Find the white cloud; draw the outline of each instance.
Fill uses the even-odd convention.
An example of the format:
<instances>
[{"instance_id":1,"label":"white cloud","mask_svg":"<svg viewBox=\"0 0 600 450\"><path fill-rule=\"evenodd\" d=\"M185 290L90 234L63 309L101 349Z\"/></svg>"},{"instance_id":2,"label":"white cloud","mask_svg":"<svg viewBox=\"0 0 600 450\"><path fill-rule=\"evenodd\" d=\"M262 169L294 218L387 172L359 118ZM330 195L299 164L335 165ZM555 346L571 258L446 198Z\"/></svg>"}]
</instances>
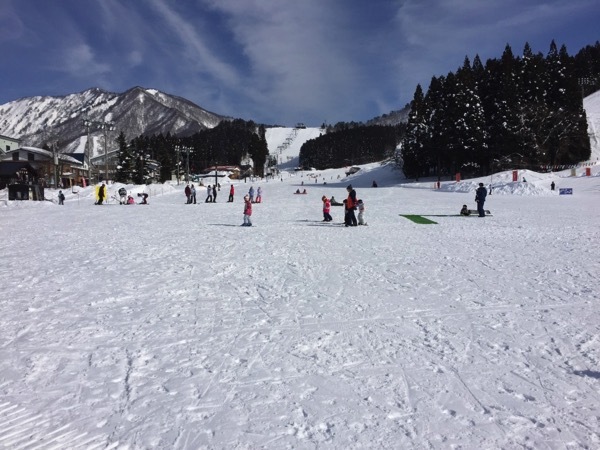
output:
<instances>
[{"instance_id":1,"label":"white cloud","mask_svg":"<svg viewBox=\"0 0 600 450\"><path fill-rule=\"evenodd\" d=\"M222 80L227 84L231 85L241 82L235 68L226 63L205 44L201 34L192 22L177 14L175 10L170 7L168 3L162 0L152 0L151 2L154 8L160 13L166 24L168 24L171 32L178 36L183 49L183 54L187 55L187 59L184 63L193 65L201 70L209 73L216 78Z\"/></svg>"},{"instance_id":2,"label":"white cloud","mask_svg":"<svg viewBox=\"0 0 600 450\"><path fill-rule=\"evenodd\" d=\"M143 53L137 50L135 50L130 52L128 56L128 60L131 66L135 67L141 65L143 62Z\"/></svg>"},{"instance_id":3,"label":"white cloud","mask_svg":"<svg viewBox=\"0 0 600 450\"><path fill-rule=\"evenodd\" d=\"M66 72L75 77L90 77L102 75L110 72L111 68L109 64L98 61L92 49L89 45L82 43L66 47L62 50L63 54L60 63L55 67L59 70Z\"/></svg>"}]
</instances>

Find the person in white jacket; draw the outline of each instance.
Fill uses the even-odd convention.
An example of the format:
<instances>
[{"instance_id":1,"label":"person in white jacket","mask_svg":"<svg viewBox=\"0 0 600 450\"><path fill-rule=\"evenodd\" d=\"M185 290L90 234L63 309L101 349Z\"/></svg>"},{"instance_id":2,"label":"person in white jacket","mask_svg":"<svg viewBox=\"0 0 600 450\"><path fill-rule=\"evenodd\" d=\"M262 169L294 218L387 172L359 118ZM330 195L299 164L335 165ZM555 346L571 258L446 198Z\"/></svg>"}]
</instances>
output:
<instances>
[{"instance_id":1,"label":"person in white jacket","mask_svg":"<svg viewBox=\"0 0 600 450\"><path fill-rule=\"evenodd\" d=\"M358 225L367 225L364 219L365 206L363 201L360 198L357 203L358 213Z\"/></svg>"}]
</instances>

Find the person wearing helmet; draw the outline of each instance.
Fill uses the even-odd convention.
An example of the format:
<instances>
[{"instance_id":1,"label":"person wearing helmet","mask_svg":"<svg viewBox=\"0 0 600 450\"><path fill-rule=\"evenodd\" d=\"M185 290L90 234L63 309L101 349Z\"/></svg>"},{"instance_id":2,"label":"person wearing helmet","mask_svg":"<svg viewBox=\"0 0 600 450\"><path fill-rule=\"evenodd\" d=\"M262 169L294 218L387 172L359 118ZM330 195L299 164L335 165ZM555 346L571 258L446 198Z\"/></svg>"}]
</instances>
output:
<instances>
[{"instance_id":1,"label":"person wearing helmet","mask_svg":"<svg viewBox=\"0 0 600 450\"><path fill-rule=\"evenodd\" d=\"M252 212L252 202L249 195L248 194L244 196L244 211L243 222L242 226L252 226L251 218Z\"/></svg>"}]
</instances>

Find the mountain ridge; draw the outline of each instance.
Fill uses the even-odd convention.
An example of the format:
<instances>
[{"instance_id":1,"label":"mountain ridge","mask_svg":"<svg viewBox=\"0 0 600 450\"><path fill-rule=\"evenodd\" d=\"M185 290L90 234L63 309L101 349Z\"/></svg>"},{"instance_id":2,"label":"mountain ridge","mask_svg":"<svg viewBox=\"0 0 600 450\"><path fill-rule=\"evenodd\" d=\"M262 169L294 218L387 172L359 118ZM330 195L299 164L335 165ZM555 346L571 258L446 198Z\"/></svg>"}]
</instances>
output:
<instances>
[{"instance_id":1,"label":"mountain ridge","mask_svg":"<svg viewBox=\"0 0 600 450\"><path fill-rule=\"evenodd\" d=\"M0 105L0 134L18 139L26 146L41 146L47 144L56 144L60 153L83 153L89 130L93 154L97 154L103 145L103 130L97 125L106 122L113 122L115 127L108 144L113 147L117 135L121 132L129 139L145 134L169 133L179 136L190 135L201 130L217 126L221 121L233 119L209 111L184 98L162 92L158 90L135 86L122 93L114 93L95 87L80 92L58 96L43 96L25 97ZM84 118L94 123L88 130L84 125Z\"/></svg>"}]
</instances>

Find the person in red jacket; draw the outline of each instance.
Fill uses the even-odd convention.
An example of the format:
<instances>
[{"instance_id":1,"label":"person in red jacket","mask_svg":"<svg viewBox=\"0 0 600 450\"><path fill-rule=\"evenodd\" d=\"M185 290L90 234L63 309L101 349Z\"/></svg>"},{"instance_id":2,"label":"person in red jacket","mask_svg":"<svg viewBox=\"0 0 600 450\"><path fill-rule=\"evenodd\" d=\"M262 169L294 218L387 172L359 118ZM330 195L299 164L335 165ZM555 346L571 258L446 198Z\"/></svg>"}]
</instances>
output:
<instances>
[{"instance_id":1,"label":"person in red jacket","mask_svg":"<svg viewBox=\"0 0 600 450\"><path fill-rule=\"evenodd\" d=\"M330 214L331 203L329 199L325 196L322 197L323 205L323 210L324 220L322 221L327 222L332 221L332 218Z\"/></svg>"},{"instance_id":2,"label":"person in red jacket","mask_svg":"<svg viewBox=\"0 0 600 450\"><path fill-rule=\"evenodd\" d=\"M242 225L243 226L252 226L251 218L252 212L252 203L249 195L245 195L244 198L244 221Z\"/></svg>"},{"instance_id":3,"label":"person in red jacket","mask_svg":"<svg viewBox=\"0 0 600 450\"><path fill-rule=\"evenodd\" d=\"M356 191L352 188L352 184L347 186L348 195L345 206L346 210L345 219L345 227L352 226L357 226L358 224L357 219L355 215L355 211L357 207L357 202Z\"/></svg>"},{"instance_id":4,"label":"person in red jacket","mask_svg":"<svg viewBox=\"0 0 600 450\"><path fill-rule=\"evenodd\" d=\"M234 192L235 192L233 184L231 184L229 193L229 197L228 202L233 202L234 200Z\"/></svg>"}]
</instances>

